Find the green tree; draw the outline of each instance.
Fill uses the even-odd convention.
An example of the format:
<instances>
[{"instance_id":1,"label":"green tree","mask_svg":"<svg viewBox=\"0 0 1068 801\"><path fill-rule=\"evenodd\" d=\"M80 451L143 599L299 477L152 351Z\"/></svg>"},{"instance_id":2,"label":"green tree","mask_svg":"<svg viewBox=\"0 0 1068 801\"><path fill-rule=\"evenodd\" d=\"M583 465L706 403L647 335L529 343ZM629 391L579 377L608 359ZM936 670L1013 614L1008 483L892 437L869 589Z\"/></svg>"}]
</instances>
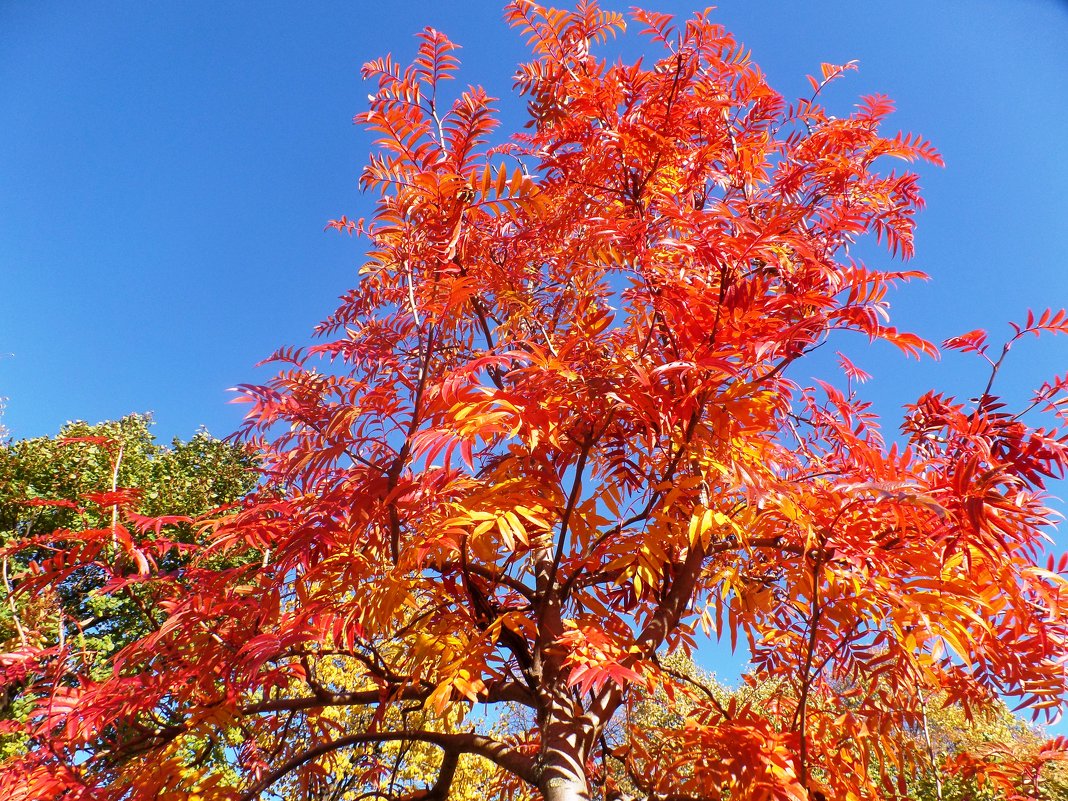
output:
<instances>
[{"instance_id":1,"label":"green tree","mask_svg":"<svg viewBox=\"0 0 1068 801\"><path fill-rule=\"evenodd\" d=\"M910 785L910 796L922 801L1003 801L1015 799L1044 799L1048 801L1068 801L1068 775L1063 752L1056 749L1041 730L1034 728L1015 716L1002 701L969 718L960 706L946 703L944 697L934 697L927 702L928 711L924 726L911 733L919 746L927 750L932 768L914 777Z\"/></svg>"},{"instance_id":2,"label":"green tree","mask_svg":"<svg viewBox=\"0 0 1068 801\"><path fill-rule=\"evenodd\" d=\"M113 511L106 504L89 501L120 489L134 496L138 510L147 517L164 515L194 518L242 498L255 484L254 457L249 448L224 442L201 429L185 442L175 438L169 447L158 444L151 432L151 417L134 413L119 420L99 423L69 422L55 436L0 442L0 544L32 539L39 544L31 551L2 559L4 602L0 608L0 652L11 652L27 646L42 647L72 636L79 637L82 652L92 656L100 679L111 669L104 661L127 644L155 629L159 613L150 594L130 585L119 594L101 592L104 576L90 568L77 571L50 593L18 594L14 577L34 557L48 554L51 533L108 526ZM0 700L2 717L18 716L22 702L17 691ZM184 523L169 534L191 544L197 539L197 528ZM174 549L164 556L159 569L178 570L185 558ZM18 738L5 741L4 749L19 749Z\"/></svg>"}]
</instances>

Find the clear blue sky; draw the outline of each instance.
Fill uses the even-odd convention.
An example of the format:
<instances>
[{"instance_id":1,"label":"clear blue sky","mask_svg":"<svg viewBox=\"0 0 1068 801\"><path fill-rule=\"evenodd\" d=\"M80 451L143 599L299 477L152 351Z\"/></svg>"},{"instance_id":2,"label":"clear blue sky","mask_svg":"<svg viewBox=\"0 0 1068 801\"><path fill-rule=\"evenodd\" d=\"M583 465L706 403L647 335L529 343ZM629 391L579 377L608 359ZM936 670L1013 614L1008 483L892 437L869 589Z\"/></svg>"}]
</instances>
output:
<instances>
[{"instance_id":1,"label":"clear blue sky","mask_svg":"<svg viewBox=\"0 0 1068 801\"><path fill-rule=\"evenodd\" d=\"M66 419L98 420L151 409L160 436L189 435L199 423L226 434L238 423L242 407L227 404L227 387L261 377L251 366L279 345L301 342L355 278L362 243L321 230L328 218L366 214L371 200L358 192L355 182L370 141L349 120L366 105L359 64L388 50L405 60L414 52L413 32L429 23L464 45L464 81L485 84L515 121L524 107L510 95L510 76L523 51L517 36L503 25L498 2L317 3L303 2L60 3L49 0L0 1L0 395L9 397L5 421L16 437L51 433ZM932 274L933 283L908 287L894 298L897 321L935 340L982 325L999 333L1003 322L1033 308L1068 304L1065 249L1068 219L1068 3L1063 0L896 2L724 0L716 15L745 42L778 88L791 98L805 92L804 76L824 61L860 60L861 70L837 84L830 100L841 115L861 93L886 92L899 103L894 124L929 136L945 154L948 168L923 170L929 209L921 219L916 265ZM975 391L979 373L958 357L917 366L885 353L851 352L879 376L869 389L889 414L930 386L962 394ZM1018 353L1005 384L1068 369L1068 343L1047 343ZM651 6L686 14L691 5L660 1Z\"/></svg>"},{"instance_id":2,"label":"clear blue sky","mask_svg":"<svg viewBox=\"0 0 1068 801\"><path fill-rule=\"evenodd\" d=\"M388 50L406 61L414 51L413 33L426 24L442 29L463 46L464 82L481 83L500 98L508 120L520 121L524 105L510 95L512 68L525 55L518 37L503 24L498 2L204 2L1 0L0 5L0 395L10 398L4 422L18 438L53 433L67 419L103 420L135 411L154 411L160 438L190 435L200 423L223 435L237 426L242 407L227 404L227 387L265 377L252 365L281 345L301 343L354 280L363 244L323 230L326 219L366 215L372 202L355 188L370 139L350 121L367 104L358 66ZM923 133L944 152L947 168L922 170L929 208L921 217L915 265L933 275L933 282L908 286L893 298L897 323L936 341L980 326L990 329L995 339L1030 308L1068 305L1068 3L1063 0L805 0L723 0L716 15L747 44L776 87L790 98L808 93L804 75L818 72L820 62L861 62L828 96L833 113L844 115L859 95L883 91L898 102L894 126ZM867 389L888 416L930 387L966 396L982 388L978 363L957 356L916 364L881 349L869 352L855 343L850 355L877 376ZM1005 372L1003 389L1018 396L1053 373L1068 372L1068 342L1026 343ZM648 6L687 15L693 6L661 0Z\"/></svg>"}]
</instances>

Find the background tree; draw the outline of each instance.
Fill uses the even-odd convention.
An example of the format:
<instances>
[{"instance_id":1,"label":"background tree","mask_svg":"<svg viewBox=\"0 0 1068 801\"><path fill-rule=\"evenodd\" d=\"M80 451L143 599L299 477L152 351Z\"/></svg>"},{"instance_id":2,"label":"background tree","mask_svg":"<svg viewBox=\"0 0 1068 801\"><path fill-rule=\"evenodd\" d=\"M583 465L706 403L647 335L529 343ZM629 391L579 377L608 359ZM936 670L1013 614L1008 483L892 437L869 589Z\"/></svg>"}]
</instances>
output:
<instances>
[{"instance_id":1,"label":"background tree","mask_svg":"<svg viewBox=\"0 0 1068 801\"><path fill-rule=\"evenodd\" d=\"M161 613L151 594L133 584L116 593L103 592L105 574L88 566L39 593L14 595L14 577L30 558L49 555L48 533L59 531L100 528L110 525L112 514L106 496L121 487L147 517L167 513L192 519L236 501L251 490L256 480L253 456L245 446L228 444L201 431L185 442L175 439L169 448L155 443L149 416L134 414L118 420L93 425L83 422L67 423L57 435L0 443L0 544L38 536L39 547L2 560L5 600L0 612L0 650L14 651L27 646L55 646L68 635L74 637L94 679L104 678L113 670L110 658L125 646L155 629ZM29 702L18 685L8 686L8 713L24 712ZM187 524L174 532L176 539L188 545L197 541L194 529ZM158 566L172 571L185 561L175 549ZM19 751L22 737L9 738L7 747Z\"/></svg>"},{"instance_id":2,"label":"background tree","mask_svg":"<svg viewBox=\"0 0 1068 801\"><path fill-rule=\"evenodd\" d=\"M942 695L921 699L925 711L920 723L900 730L900 749L922 754L927 758L915 760L901 775L902 797L924 801L997 801L1026 798L1068 799L1063 746L1051 741L1040 731L1016 717L1003 702L997 701L979 714L969 715ZM791 689L778 679L764 680L753 674L743 676L740 687L727 686L684 654L676 653L662 660L660 667L676 680L671 696L659 688L630 705L626 719L605 733L610 755L607 766L621 798L646 799L644 775L631 773L626 755L629 748L629 731L639 731L645 743L670 742L700 707L710 703L729 715L729 708L746 707L760 709L771 716L779 695Z\"/></svg>"},{"instance_id":3,"label":"background tree","mask_svg":"<svg viewBox=\"0 0 1068 801\"><path fill-rule=\"evenodd\" d=\"M244 391L251 405L245 434L265 452L262 487L237 511L217 518L211 538L178 575L158 567L179 543L117 492L103 500L111 525L47 536L65 547L21 579L27 591L44 591L91 567L110 596L140 586L168 617L112 658L113 673L97 681L71 645L4 655L3 680L26 682L37 699L25 729L35 749L3 767L0 789L12 797L258 799L343 769L362 798L442 799L458 791L461 760L479 757L498 767L492 795L538 794L549 801L618 797L611 760L620 760L648 799L895 798L929 756L906 739L936 692L973 717L1007 694L1041 711L1058 706L1065 684L1064 559L1039 565L1050 520L1042 481L1063 474L1068 448L1037 415L1063 415L1064 380L1046 383L1025 412L1011 414L991 392L1001 359L988 356L981 331L946 343L989 359L992 380L972 403L930 392L908 410L899 443L887 444L855 386L864 374L843 359L844 380L806 386L795 364L838 332L851 331L919 356L936 348L886 322L888 288L919 273L865 266L849 248L870 232L894 254L909 257L919 194L914 174L883 171L885 158L940 160L921 138L879 133L891 102L869 96L848 117L828 115L815 96L845 68L824 64L810 97L790 104L771 89L743 49L704 13L680 25L663 14L632 12L655 52L642 62L609 62L593 53L624 28L624 18L585 1L569 12L516 0L506 13L535 51L516 77L530 110L529 131L491 148L492 103L478 87L443 96L457 65L453 43L427 29L411 68L384 57L364 69L377 85L363 122L381 136L362 183L382 195L373 223L336 220L333 226L369 237L371 258L312 348L279 350L277 378ZM683 724L651 732L630 725L622 754L606 738L651 691L677 698L687 683L663 668L665 653L692 651L702 625L731 644L747 639L756 676L783 691L724 704L712 694L694 695ZM467 713L475 704L525 706L529 725L509 732ZM397 753L420 754L437 754L425 787L398 780ZM1048 312L1017 326L1013 335L1068 331L1068 314ZM233 755L227 771L209 757Z\"/></svg>"},{"instance_id":4,"label":"background tree","mask_svg":"<svg viewBox=\"0 0 1068 801\"><path fill-rule=\"evenodd\" d=\"M983 714L968 718L959 708L942 705L940 698L929 699L927 727L912 731L911 735L931 754L932 768L913 777L914 796L925 801L1001 801L1005 799L1043 798L1058 801L1068 798L1068 773L1065 762L1065 745L1063 740L1051 740L1013 715L1003 703L996 704Z\"/></svg>"},{"instance_id":5,"label":"background tree","mask_svg":"<svg viewBox=\"0 0 1068 801\"><path fill-rule=\"evenodd\" d=\"M420 789L435 781L441 766L439 750L425 742L385 742L369 753L358 749L345 750L322 772L294 773L280 779L278 794L287 801L350 801L365 795L369 789L367 762L372 761L377 771L376 783L386 795L418 794ZM375 710L364 705L327 707L324 714L339 730L352 733L371 732L383 728L414 728L446 734L468 731L478 721L478 713L455 704L440 715L417 701L387 708L380 719L376 719ZM494 763L469 753L458 758L449 796L453 801L474 801L496 797L502 778ZM375 692L375 685L368 679L363 664L339 656L333 660L318 660L314 680L320 687L349 692ZM501 729L515 723L509 715L490 728ZM306 736L299 728L289 736L296 738Z\"/></svg>"}]
</instances>

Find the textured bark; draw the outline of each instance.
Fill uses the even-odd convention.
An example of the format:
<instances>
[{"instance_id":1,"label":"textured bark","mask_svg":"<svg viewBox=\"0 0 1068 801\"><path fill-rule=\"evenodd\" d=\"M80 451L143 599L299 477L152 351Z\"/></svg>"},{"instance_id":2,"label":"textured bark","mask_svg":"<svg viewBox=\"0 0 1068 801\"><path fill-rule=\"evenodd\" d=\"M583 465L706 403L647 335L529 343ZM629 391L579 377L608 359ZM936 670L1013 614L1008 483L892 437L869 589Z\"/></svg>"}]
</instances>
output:
<instances>
[{"instance_id":1,"label":"textured bark","mask_svg":"<svg viewBox=\"0 0 1068 801\"><path fill-rule=\"evenodd\" d=\"M590 720L569 703L554 709L553 719L548 721L543 731L543 744L538 784L545 801L588 801L590 796L585 767L595 733Z\"/></svg>"}]
</instances>

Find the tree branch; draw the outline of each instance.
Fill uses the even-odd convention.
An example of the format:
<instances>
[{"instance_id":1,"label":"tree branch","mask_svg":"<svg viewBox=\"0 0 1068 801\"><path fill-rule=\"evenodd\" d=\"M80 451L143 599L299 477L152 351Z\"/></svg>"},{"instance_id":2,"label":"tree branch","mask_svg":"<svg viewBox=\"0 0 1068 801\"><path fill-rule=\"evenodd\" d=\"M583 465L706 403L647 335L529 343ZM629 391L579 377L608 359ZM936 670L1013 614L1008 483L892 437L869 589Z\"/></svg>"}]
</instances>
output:
<instances>
[{"instance_id":1,"label":"tree branch","mask_svg":"<svg viewBox=\"0 0 1068 801\"><path fill-rule=\"evenodd\" d=\"M292 698L278 698L265 700L240 707L240 713L247 715L285 711L298 711L335 706L368 706L380 703L384 700L388 702L411 700L423 701L432 693L433 687L416 687L406 685L396 687L386 693L376 689L338 693L319 692L314 695ZM477 699L482 703L516 702L526 706L532 706L533 702L528 690L519 683L504 680L487 683L486 689Z\"/></svg>"},{"instance_id":2,"label":"tree branch","mask_svg":"<svg viewBox=\"0 0 1068 801\"><path fill-rule=\"evenodd\" d=\"M532 603L536 600L535 591L519 580L503 572L498 572L486 566L468 562L465 567L467 571L494 583L508 587L521 595ZM461 569L461 563L457 561L447 561L438 565L427 565L443 573L450 569Z\"/></svg>"},{"instance_id":3,"label":"tree branch","mask_svg":"<svg viewBox=\"0 0 1068 801\"><path fill-rule=\"evenodd\" d=\"M562 558L571 516L577 503L581 491L582 479L588 457L594 441L592 437L583 446L575 467L575 475L564 512L561 519L559 540L555 551L544 591L548 593L553 591L559 564Z\"/></svg>"},{"instance_id":4,"label":"tree branch","mask_svg":"<svg viewBox=\"0 0 1068 801\"><path fill-rule=\"evenodd\" d=\"M690 548L669 591L638 636L636 644L647 656L653 655L664 642L668 633L677 626L689 603L701 574L705 552L704 547L698 542ZM591 700L589 714L599 727L603 727L611 718L622 701L624 693L616 683L610 683Z\"/></svg>"},{"instance_id":5,"label":"tree branch","mask_svg":"<svg viewBox=\"0 0 1068 801\"><path fill-rule=\"evenodd\" d=\"M240 801L253 801L263 792L286 775L309 762L333 751L361 744L389 742L425 742L457 755L464 753L471 753L485 758L529 783L535 784L534 766L531 760L504 743L484 736L471 733L446 733L427 731L408 732L364 732L350 735L317 745L296 755L262 778L240 797Z\"/></svg>"},{"instance_id":6,"label":"tree branch","mask_svg":"<svg viewBox=\"0 0 1068 801\"><path fill-rule=\"evenodd\" d=\"M412 414L403 444L387 474L388 495L392 494L398 483L405 464L411 451L411 441L422 421L420 415L423 397L429 375L430 362L434 351L435 331L432 325L428 329L426 347L412 404ZM389 508L390 524L390 550L393 563L397 564L399 559L400 541L400 521L395 502L390 504Z\"/></svg>"}]
</instances>

